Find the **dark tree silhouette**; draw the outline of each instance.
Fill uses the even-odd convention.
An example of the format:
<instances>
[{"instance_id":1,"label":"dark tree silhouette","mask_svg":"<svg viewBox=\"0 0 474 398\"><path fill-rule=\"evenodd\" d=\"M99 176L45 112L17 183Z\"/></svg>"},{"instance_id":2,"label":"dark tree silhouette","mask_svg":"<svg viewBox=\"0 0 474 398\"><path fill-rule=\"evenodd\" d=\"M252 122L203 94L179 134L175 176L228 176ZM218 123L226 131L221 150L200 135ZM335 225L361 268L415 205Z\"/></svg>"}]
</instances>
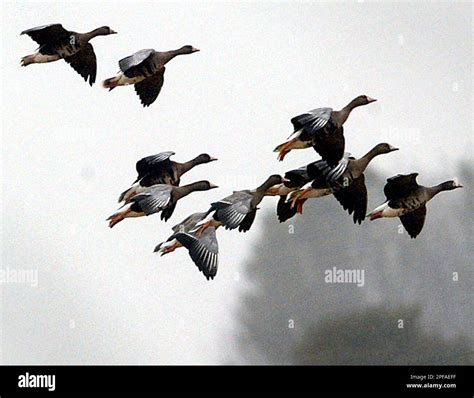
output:
<instances>
[{"instance_id":1,"label":"dark tree silhouette","mask_svg":"<svg viewBox=\"0 0 474 398\"><path fill-rule=\"evenodd\" d=\"M469 335L474 328L474 297L471 293L474 282L474 268L472 264L473 230L472 217L474 206L470 190L474 183L474 174L466 164L462 164L458 176L466 188L453 193L442 193L428 205L428 214L424 229L416 240L410 239L398 219L367 221L358 227L332 196L307 202L303 216L297 216L286 223L279 224L274 211L266 213L263 220L265 233L253 248L253 255L243 271L252 287L242 294L238 313L241 326L239 337L240 356L234 362L257 364L295 364L295 347L301 347L303 339L307 339L309 328L320 327L320 321L328 322L335 314L352 312L383 305L393 308L399 306L417 304L420 312L417 316L416 327L448 339L461 335ZM365 285L359 288L353 284L330 284L324 282L324 272L333 267L344 269L362 269L365 273ZM369 196L369 208L373 208L384 201L383 188L386 179L372 173L366 173ZM455 170L445 175L420 174L419 182L426 185L436 184L455 175ZM461 363L454 355L447 363ZM440 358L448 359L448 353L440 352ZM335 356L331 363L339 363Z\"/></svg>"},{"instance_id":2,"label":"dark tree silhouette","mask_svg":"<svg viewBox=\"0 0 474 398\"><path fill-rule=\"evenodd\" d=\"M302 342L296 346L294 354L294 363L300 365L445 365L454 363L462 365L473 364L474 352L467 339L463 337L459 337L449 340L425 330L420 326L421 309L413 305L395 309L379 307L342 314L322 320L319 325L308 329Z\"/></svg>"}]
</instances>

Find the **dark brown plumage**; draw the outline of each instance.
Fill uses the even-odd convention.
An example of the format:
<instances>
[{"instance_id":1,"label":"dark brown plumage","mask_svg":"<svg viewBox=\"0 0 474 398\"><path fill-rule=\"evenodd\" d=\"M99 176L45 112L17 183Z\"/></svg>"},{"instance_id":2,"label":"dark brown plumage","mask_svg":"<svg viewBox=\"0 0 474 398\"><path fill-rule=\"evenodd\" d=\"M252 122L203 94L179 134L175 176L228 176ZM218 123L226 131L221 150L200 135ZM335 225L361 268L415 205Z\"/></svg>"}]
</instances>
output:
<instances>
[{"instance_id":1,"label":"dark brown plumage","mask_svg":"<svg viewBox=\"0 0 474 398\"><path fill-rule=\"evenodd\" d=\"M141 50L119 61L120 73L114 77L104 80L103 86L111 90L118 86L121 86L133 84L143 106L145 107L149 106L155 101L159 94L163 85L164 81L165 64L178 55L190 54L199 51L199 50L189 45L180 48L180 49L163 52L159 52L152 49L147 49Z\"/></svg>"},{"instance_id":2,"label":"dark brown plumage","mask_svg":"<svg viewBox=\"0 0 474 398\"><path fill-rule=\"evenodd\" d=\"M93 47L89 42L92 38L103 35L115 34L116 32L105 26L86 33L78 33L64 29L61 24L52 24L26 30L21 33L29 36L40 45L38 51L34 54L23 57L21 61L21 66L26 66L35 63L42 63L51 62L63 59L92 86L96 80L97 68L96 56Z\"/></svg>"},{"instance_id":3,"label":"dark brown plumage","mask_svg":"<svg viewBox=\"0 0 474 398\"><path fill-rule=\"evenodd\" d=\"M463 187L455 180L447 181L435 186L427 187L419 185L416 180L418 173L412 173L407 175L397 175L388 179L384 189L387 201L375 209L366 216L373 220L386 217L399 217L405 229L412 239L416 238L423 228L426 216L426 204L435 196L441 192L455 189Z\"/></svg>"},{"instance_id":4,"label":"dark brown plumage","mask_svg":"<svg viewBox=\"0 0 474 398\"><path fill-rule=\"evenodd\" d=\"M179 187L163 184L157 184L145 189L145 190L131 198L130 202L121 207L119 210L108 218L110 229L119 222L126 218L147 216L161 212L161 219L167 221L171 216L179 200L193 192L201 191L205 191L216 188L217 186L206 181L200 181Z\"/></svg>"},{"instance_id":5,"label":"dark brown plumage","mask_svg":"<svg viewBox=\"0 0 474 398\"><path fill-rule=\"evenodd\" d=\"M141 192L148 187L158 184L166 184L175 186L179 186L181 176L193 168L198 165L218 160L207 154L201 154L194 158L188 161L182 163L169 160L175 153L171 151L163 152L140 159L136 164L136 170L138 175L132 186L122 193L119 198L118 202L125 201L127 204L133 196Z\"/></svg>"},{"instance_id":6,"label":"dark brown plumage","mask_svg":"<svg viewBox=\"0 0 474 398\"><path fill-rule=\"evenodd\" d=\"M366 105L377 100L364 95L357 97L339 111L335 111L331 108L318 108L292 118L291 121L294 127L294 133L289 137L287 141L277 146L274 151L279 153L278 158L281 161L291 150L308 148L312 146L330 166L335 166L344 155L345 141L343 133L343 125L354 108L361 106Z\"/></svg>"}]
</instances>

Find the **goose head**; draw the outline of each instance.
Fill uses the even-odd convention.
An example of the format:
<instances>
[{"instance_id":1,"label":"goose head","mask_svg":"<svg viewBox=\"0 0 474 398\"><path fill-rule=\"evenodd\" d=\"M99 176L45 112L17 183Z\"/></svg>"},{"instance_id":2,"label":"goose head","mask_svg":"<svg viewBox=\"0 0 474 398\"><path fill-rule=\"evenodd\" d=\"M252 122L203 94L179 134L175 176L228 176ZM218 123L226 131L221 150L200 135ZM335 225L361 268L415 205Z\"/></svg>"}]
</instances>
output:
<instances>
[{"instance_id":1,"label":"goose head","mask_svg":"<svg viewBox=\"0 0 474 398\"><path fill-rule=\"evenodd\" d=\"M360 106L366 105L371 103L377 101L377 100L366 95L360 95L352 100L349 105L350 105L351 108L354 108Z\"/></svg>"},{"instance_id":2,"label":"goose head","mask_svg":"<svg viewBox=\"0 0 474 398\"><path fill-rule=\"evenodd\" d=\"M373 148L374 153L378 155L382 154L386 154L391 152L399 150L399 148L397 148L387 143L380 143Z\"/></svg>"},{"instance_id":3,"label":"goose head","mask_svg":"<svg viewBox=\"0 0 474 398\"><path fill-rule=\"evenodd\" d=\"M218 188L218 185L216 185L208 181L200 181L196 183L195 184L195 188L196 186L197 190L208 190Z\"/></svg>"},{"instance_id":4,"label":"goose head","mask_svg":"<svg viewBox=\"0 0 474 398\"><path fill-rule=\"evenodd\" d=\"M204 153L197 156L195 160L197 164L203 164L218 160L217 158L213 157L206 153Z\"/></svg>"},{"instance_id":5,"label":"goose head","mask_svg":"<svg viewBox=\"0 0 474 398\"><path fill-rule=\"evenodd\" d=\"M101 35L104 36L113 34L117 34L117 32L111 29L111 28L107 26L103 26L97 29L96 28L97 35Z\"/></svg>"},{"instance_id":6,"label":"goose head","mask_svg":"<svg viewBox=\"0 0 474 398\"><path fill-rule=\"evenodd\" d=\"M268 177L266 181L256 190L259 190L265 192L275 185L281 184L289 181L288 179L281 177L283 176L277 175L276 174Z\"/></svg>"},{"instance_id":7,"label":"goose head","mask_svg":"<svg viewBox=\"0 0 474 398\"><path fill-rule=\"evenodd\" d=\"M442 190L453 190L459 188L463 188L463 185L459 183L459 182L457 178L452 179L454 180L450 180L445 182L441 184L442 188Z\"/></svg>"},{"instance_id":8,"label":"goose head","mask_svg":"<svg viewBox=\"0 0 474 398\"><path fill-rule=\"evenodd\" d=\"M185 45L178 50L179 54L189 54L200 51L200 50L190 45Z\"/></svg>"}]
</instances>

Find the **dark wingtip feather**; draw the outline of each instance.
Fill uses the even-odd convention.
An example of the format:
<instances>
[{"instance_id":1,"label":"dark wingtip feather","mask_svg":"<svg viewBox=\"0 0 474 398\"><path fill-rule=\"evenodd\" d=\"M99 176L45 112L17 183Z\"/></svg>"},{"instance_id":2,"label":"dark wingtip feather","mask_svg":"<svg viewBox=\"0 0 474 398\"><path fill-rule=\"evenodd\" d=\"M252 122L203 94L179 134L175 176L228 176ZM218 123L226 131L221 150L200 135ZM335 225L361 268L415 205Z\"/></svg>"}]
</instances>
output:
<instances>
[{"instance_id":1,"label":"dark wingtip feather","mask_svg":"<svg viewBox=\"0 0 474 398\"><path fill-rule=\"evenodd\" d=\"M188 233L179 233L174 236L188 251L191 258L200 271L201 271L207 280L212 279L217 274L218 262L218 257L217 242L214 228L211 227L205 231L201 237L197 237ZM212 246L210 249L206 244L206 239L205 234L207 234L207 238L211 238L215 243L214 252Z\"/></svg>"},{"instance_id":2,"label":"dark wingtip feather","mask_svg":"<svg viewBox=\"0 0 474 398\"><path fill-rule=\"evenodd\" d=\"M287 202L286 201L286 197L282 196L281 196L278 202L277 207L277 216L280 223L282 223L286 221L296 215L297 211L296 212L296 207L291 208L291 203Z\"/></svg>"}]
</instances>

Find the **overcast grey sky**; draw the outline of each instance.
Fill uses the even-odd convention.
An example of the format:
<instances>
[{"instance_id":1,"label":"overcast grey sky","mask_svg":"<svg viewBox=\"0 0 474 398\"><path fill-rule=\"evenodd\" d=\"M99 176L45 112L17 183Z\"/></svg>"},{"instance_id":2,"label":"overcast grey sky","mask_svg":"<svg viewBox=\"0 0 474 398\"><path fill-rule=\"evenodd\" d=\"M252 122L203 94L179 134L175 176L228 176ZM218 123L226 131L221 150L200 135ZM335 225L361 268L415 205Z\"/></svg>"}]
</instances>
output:
<instances>
[{"instance_id":1,"label":"overcast grey sky","mask_svg":"<svg viewBox=\"0 0 474 398\"><path fill-rule=\"evenodd\" d=\"M210 202L227 195L234 189L254 188L271 173L280 173L316 159L314 150L294 151L280 164L272 148L291 133L290 117L321 105L339 108L361 93L379 99L377 103L355 110L346 124L346 149L359 157L379 142L388 142L402 149L397 153L375 159L373 166L388 176L401 172L420 171L420 182L429 185L454 176L460 159L472 159L472 2L387 2L224 2L220 3L98 2L2 2L2 214L2 267L39 270L38 287L12 284L2 285L3 363L157 363L161 364L214 363L231 360L235 307L241 291L253 286L239 271L261 233L258 216L249 234L219 230L220 266L216 279L209 283L198 271L183 249L160 259L152 253L155 244L168 237L171 227L190 213L205 210ZM160 221L158 216L126 220L110 231L105 220L117 207L117 195L135 179L134 164L139 158L165 150L176 151L175 160L184 161L206 151L220 161L196 168L182 178L182 184L206 178L222 188L183 198L168 224ZM58 21L68 29L84 32L106 24L120 34L92 40L98 60L97 83L92 89L63 61L20 68L20 58L35 51L36 43L19 33L25 29ZM187 44L200 48L202 52L176 58L167 67L164 86L158 100L149 108L143 109L131 86L109 92L100 87L100 81L117 73L119 59L141 49L169 50ZM264 211L274 211L275 201L269 198L261 205Z\"/></svg>"}]
</instances>

